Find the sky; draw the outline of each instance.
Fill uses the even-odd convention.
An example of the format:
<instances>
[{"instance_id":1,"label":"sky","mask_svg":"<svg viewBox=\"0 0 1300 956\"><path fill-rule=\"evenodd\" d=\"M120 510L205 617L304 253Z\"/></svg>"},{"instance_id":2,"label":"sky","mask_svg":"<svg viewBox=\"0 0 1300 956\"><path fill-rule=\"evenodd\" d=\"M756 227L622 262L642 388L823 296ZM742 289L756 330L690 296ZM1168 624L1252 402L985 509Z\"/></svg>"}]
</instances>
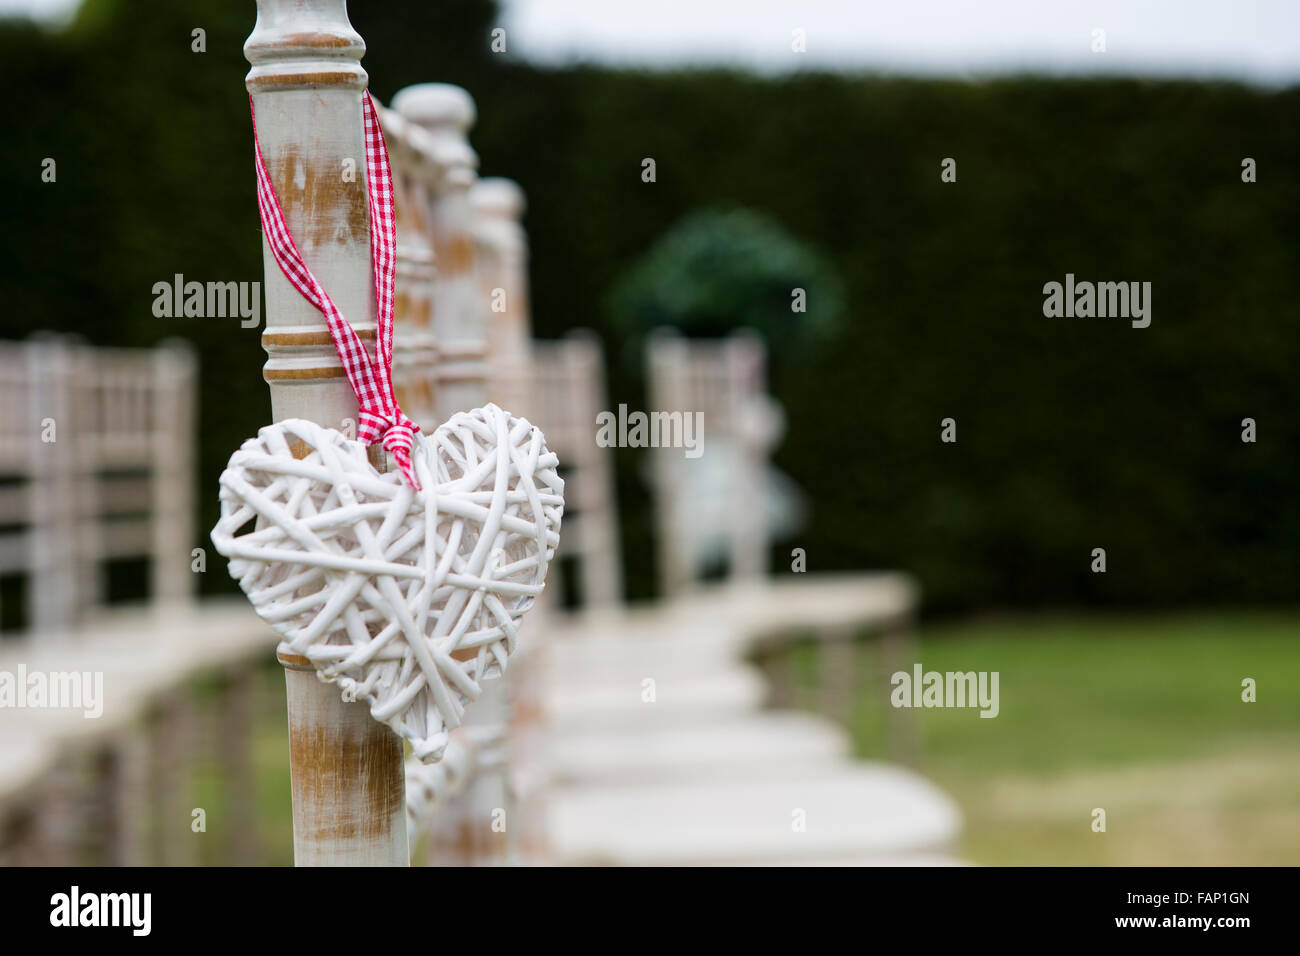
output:
<instances>
[{"instance_id":1,"label":"sky","mask_svg":"<svg viewBox=\"0 0 1300 956\"><path fill-rule=\"evenodd\" d=\"M656 68L686 65L723 65L776 73L806 69L862 70L921 75L975 76L1024 71L1073 74L1104 73L1229 78L1271 87L1300 83L1300 0L889 0L504 0L502 18L509 54L538 62L558 64L579 61ZM79 0L0 0L0 13L23 13L56 20L75 7ZM1094 30L1105 30L1105 52L1093 52ZM797 29L803 31L806 53L793 52Z\"/></svg>"}]
</instances>

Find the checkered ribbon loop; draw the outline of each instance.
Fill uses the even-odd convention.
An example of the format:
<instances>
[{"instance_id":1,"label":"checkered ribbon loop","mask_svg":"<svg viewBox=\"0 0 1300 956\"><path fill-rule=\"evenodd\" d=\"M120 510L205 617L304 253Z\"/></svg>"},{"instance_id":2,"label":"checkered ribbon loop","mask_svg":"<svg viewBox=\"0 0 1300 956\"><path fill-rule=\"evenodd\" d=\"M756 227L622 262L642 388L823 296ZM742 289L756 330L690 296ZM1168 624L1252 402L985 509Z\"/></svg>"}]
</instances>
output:
<instances>
[{"instance_id":1,"label":"checkered ribbon loop","mask_svg":"<svg viewBox=\"0 0 1300 956\"><path fill-rule=\"evenodd\" d=\"M259 212L268 244L283 274L305 299L322 312L346 374L359 402L358 440L369 446L381 440L407 482L417 491L420 487L412 463L412 449L419 426L407 418L398 406L392 386L393 330L395 255L395 203L388 153L373 100L366 90L363 101L371 241L377 316L376 354L373 360L360 338L308 268L288 228L258 142L252 96L250 102L254 134Z\"/></svg>"}]
</instances>

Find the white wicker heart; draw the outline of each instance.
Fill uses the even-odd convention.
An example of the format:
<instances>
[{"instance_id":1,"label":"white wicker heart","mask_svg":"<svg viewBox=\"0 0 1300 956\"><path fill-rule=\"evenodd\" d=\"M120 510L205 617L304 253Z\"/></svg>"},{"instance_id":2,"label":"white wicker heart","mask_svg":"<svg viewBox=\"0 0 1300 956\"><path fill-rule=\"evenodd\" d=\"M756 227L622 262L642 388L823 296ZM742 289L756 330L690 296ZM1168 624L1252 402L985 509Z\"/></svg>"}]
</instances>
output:
<instances>
[{"instance_id":1,"label":"white wicker heart","mask_svg":"<svg viewBox=\"0 0 1300 956\"><path fill-rule=\"evenodd\" d=\"M515 646L518 622L543 589L547 568L558 544L564 485L539 429L490 405L454 416L427 439L418 434L412 458L422 491L414 491L396 472L381 474L370 465L364 445L314 423L292 419L263 428L234 454L220 480L221 516L211 538L258 614L282 636L281 650L311 659L322 681L337 682L346 698L368 702L373 716L409 740L421 761L440 760L450 730L461 723L466 704L480 696L482 679L501 675Z\"/></svg>"}]
</instances>

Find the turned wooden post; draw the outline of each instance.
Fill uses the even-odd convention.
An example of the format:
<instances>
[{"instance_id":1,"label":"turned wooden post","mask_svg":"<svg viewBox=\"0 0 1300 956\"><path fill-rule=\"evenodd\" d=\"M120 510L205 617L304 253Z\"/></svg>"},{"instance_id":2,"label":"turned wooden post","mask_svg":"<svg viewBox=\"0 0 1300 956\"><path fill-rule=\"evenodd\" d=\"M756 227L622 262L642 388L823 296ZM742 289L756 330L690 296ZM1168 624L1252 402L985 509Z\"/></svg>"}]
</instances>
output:
<instances>
[{"instance_id":1,"label":"turned wooden post","mask_svg":"<svg viewBox=\"0 0 1300 956\"><path fill-rule=\"evenodd\" d=\"M369 79L360 64L365 45L348 21L344 0L258 0L258 21L244 48L252 68L245 83L254 100L261 148L288 225L305 260L368 347L374 349L376 326L361 95ZM343 703L338 686L320 682L307 659L282 652L288 702L296 865L408 865L402 742L388 727L372 719L364 703ZM264 369L275 421L297 417L340 429L357 420L357 401L343 371L322 315L285 279L263 239L267 321L262 343L269 357ZM372 447L372 460L382 464L383 448Z\"/></svg>"},{"instance_id":2,"label":"turned wooden post","mask_svg":"<svg viewBox=\"0 0 1300 956\"><path fill-rule=\"evenodd\" d=\"M483 404L486 396L486 321L488 304L483 301L475 268L474 214L469 193L475 181L478 158L465 137L475 118L474 102L464 90L447 84L428 83L404 88L395 95L391 105L403 118L427 132L434 158L442 170L442 179L428 200L436 271L433 327L438 346L438 410L442 421L456 412L470 410Z\"/></svg>"},{"instance_id":3,"label":"turned wooden post","mask_svg":"<svg viewBox=\"0 0 1300 956\"><path fill-rule=\"evenodd\" d=\"M469 194L475 217L476 252L481 301L486 309L485 341L488 373L488 399L513 413L527 417L531 393L531 331L529 318L527 241L521 221L525 206L524 193L514 181L502 178L486 178L475 183Z\"/></svg>"},{"instance_id":4,"label":"turned wooden post","mask_svg":"<svg viewBox=\"0 0 1300 956\"><path fill-rule=\"evenodd\" d=\"M490 303L484 299L476 266L475 213L471 199L479 159L466 138L476 116L473 100L465 90L447 84L429 83L403 88L393 97L392 108L427 133L442 176L431 196L429 208L436 273L433 326L438 348L437 394L440 419L481 406L488 400L487 325ZM462 732L476 747L476 775L465 796L465 813L461 815L459 843L470 861L488 864L505 862L510 856L510 818L506 738L510 710L504 678L485 681L481 697L468 708Z\"/></svg>"},{"instance_id":5,"label":"turned wooden post","mask_svg":"<svg viewBox=\"0 0 1300 956\"><path fill-rule=\"evenodd\" d=\"M436 286L436 270L429 223L430 198L441 179L441 168L434 159L432 138L391 109L379 108L393 171L396 208L396 255L393 382L396 398L404 413L430 435L438 426L435 377L438 355L433 326L433 299Z\"/></svg>"}]
</instances>

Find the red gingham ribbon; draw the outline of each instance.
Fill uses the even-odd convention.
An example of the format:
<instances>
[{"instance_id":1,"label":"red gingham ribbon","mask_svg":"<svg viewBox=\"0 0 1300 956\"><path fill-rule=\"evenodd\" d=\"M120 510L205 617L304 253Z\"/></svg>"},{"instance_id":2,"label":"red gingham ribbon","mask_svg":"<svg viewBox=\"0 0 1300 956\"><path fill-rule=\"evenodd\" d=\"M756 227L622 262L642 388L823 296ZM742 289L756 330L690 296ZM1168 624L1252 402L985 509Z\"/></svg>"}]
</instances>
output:
<instances>
[{"instance_id":1,"label":"red gingham ribbon","mask_svg":"<svg viewBox=\"0 0 1300 956\"><path fill-rule=\"evenodd\" d=\"M372 256L377 310L376 361L372 360L361 340L306 265L287 226L258 143L252 97L250 103L254 132L259 212L268 244L281 270L293 286L323 314L347 376L359 401L358 439L369 445L381 440L410 486L419 490L411 459L414 434L420 427L408 419L398 407L392 385L395 248L395 206L388 154L375 105L368 91L364 91L363 100Z\"/></svg>"}]
</instances>

